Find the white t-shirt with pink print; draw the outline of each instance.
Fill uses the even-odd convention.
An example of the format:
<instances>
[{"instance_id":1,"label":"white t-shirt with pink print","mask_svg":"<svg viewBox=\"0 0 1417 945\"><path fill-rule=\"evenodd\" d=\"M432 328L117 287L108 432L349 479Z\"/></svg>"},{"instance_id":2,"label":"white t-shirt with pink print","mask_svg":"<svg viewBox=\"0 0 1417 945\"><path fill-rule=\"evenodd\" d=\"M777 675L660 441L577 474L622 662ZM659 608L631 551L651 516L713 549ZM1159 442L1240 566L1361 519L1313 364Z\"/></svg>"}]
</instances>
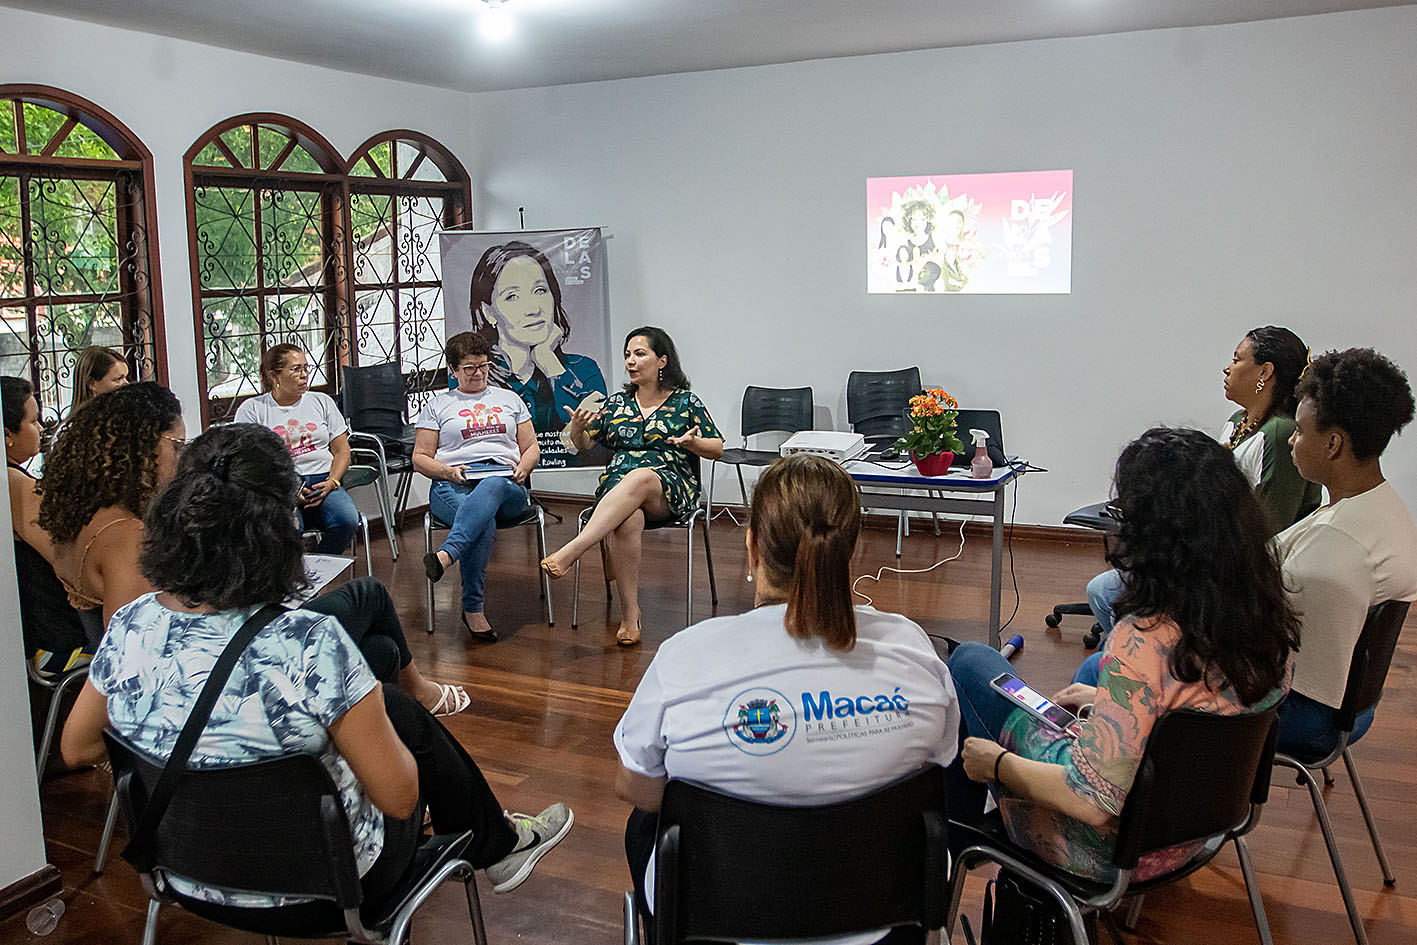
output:
<instances>
[{"instance_id":1,"label":"white t-shirt with pink print","mask_svg":"<svg viewBox=\"0 0 1417 945\"><path fill-rule=\"evenodd\" d=\"M303 476L330 472L334 457L329 447L330 441L348 432L348 426L332 398L320 392L308 391L292 406L282 406L276 403L272 394L268 393L244 401L237 410L235 421L241 423L255 423L273 430L290 450L297 473Z\"/></svg>"},{"instance_id":2,"label":"white t-shirt with pink print","mask_svg":"<svg viewBox=\"0 0 1417 945\"><path fill-rule=\"evenodd\" d=\"M426 404L417 420L417 429L437 430L439 437L435 460L450 465L490 462L515 467L521 457L517 441L517 425L530 419L530 413L524 401L515 393L490 385L479 394L468 394L456 389L440 393Z\"/></svg>"}]
</instances>

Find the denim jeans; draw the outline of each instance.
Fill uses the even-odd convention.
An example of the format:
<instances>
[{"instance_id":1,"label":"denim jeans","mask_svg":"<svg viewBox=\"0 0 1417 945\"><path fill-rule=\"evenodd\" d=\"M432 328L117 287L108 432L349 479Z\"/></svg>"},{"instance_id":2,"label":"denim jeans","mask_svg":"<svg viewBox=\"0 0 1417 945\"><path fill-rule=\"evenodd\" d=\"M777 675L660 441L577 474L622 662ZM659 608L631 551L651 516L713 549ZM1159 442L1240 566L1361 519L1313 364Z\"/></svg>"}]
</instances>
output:
<instances>
[{"instance_id":1,"label":"denim jeans","mask_svg":"<svg viewBox=\"0 0 1417 945\"><path fill-rule=\"evenodd\" d=\"M498 522L509 522L526 512L531 502L525 487L506 476L490 476L472 484L457 484L441 480L433 482L429 497L429 506L434 516L451 526L450 533L440 549L460 565L462 581L462 606L465 613L482 613L484 608L483 588L486 568L491 556ZM475 472L477 467L469 467L469 472Z\"/></svg>"},{"instance_id":2,"label":"denim jeans","mask_svg":"<svg viewBox=\"0 0 1417 945\"><path fill-rule=\"evenodd\" d=\"M947 663L960 703L962 717L968 736L998 740L1005 723L1016 707L1015 703L991 688L991 681L1003 673L1014 674L1013 667L998 650L980 642L966 642L959 645L950 656Z\"/></svg>"},{"instance_id":3,"label":"denim jeans","mask_svg":"<svg viewBox=\"0 0 1417 945\"><path fill-rule=\"evenodd\" d=\"M318 507L300 509L305 528L321 530L321 539L312 551L319 554L341 554L349 548L358 524L359 514L350 495L341 487L330 493ZM329 479L328 473L316 473L301 477L306 486L312 486Z\"/></svg>"},{"instance_id":4,"label":"denim jeans","mask_svg":"<svg viewBox=\"0 0 1417 945\"><path fill-rule=\"evenodd\" d=\"M1123 581L1119 571L1112 569L1095 576L1087 585L1088 604L1103 637L1110 633L1116 620L1113 610L1113 603L1123 590Z\"/></svg>"},{"instance_id":5,"label":"denim jeans","mask_svg":"<svg viewBox=\"0 0 1417 945\"><path fill-rule=\"evenodd\" d=\"M1337 710L1292 690L1279 707L1278 751L1305 762L1314 762L1330 754L1338 741L1339 734L1333 722ZM1099 666L1102 654L1099 650L1082 662L1073 678L1073 682L1097 686L1100 674ZM1371 709L1357 716L1349 741L1350 745L1358 740L1370 729L1376 711Z\"/></svg>"}]
</instances>

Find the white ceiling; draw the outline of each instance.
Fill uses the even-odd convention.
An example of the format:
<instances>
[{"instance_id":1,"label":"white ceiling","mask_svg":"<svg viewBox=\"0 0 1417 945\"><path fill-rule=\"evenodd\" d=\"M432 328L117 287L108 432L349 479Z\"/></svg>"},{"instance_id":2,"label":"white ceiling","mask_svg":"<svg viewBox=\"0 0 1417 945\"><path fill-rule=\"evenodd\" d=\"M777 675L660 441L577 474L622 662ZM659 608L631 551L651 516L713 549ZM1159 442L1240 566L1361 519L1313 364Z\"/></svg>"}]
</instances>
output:
<instances>
[{"instance_id":1,"label":"white ceiling","mask_svg":"<svg viewBox=\"0 0 1417 945\"><path fill-rule=\"evenodd\" d=\"M1415 0L506 0L505 10L517 23L513 37L498 44L484 39L477 28L484 0L0 0L0 4L356 72L467 91L508 89L940 47L1238 22L1407 4Z\"/></svg>"}]
</instances>

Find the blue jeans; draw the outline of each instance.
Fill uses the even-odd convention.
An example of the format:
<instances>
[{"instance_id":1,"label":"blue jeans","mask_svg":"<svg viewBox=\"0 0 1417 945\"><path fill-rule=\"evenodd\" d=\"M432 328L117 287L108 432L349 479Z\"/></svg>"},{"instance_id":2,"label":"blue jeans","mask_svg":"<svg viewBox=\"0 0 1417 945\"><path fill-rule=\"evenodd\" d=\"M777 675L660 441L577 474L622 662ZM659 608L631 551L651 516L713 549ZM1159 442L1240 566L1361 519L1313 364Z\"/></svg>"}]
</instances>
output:
<instances>
[{"instance_id":1,"label":"blue jeans","mask_svg":"<svg viewBox=\"0 0 1417 945\"><path fill-rule=\"evenodd\" d=\"M989 683L1003 673L1013 674L1013 667L1001 653L986 644L977 642L966 642L959 645L946 662L960 702L962 716L968 736L997 740L1006 722L1015 709L1016 704L993 689Z\"/></svg>"},{"instance_id":2,"label":"blue jeans","mask_svg":"<svg viewBox=\"0 0 1417 945\"><path fill-rule=\"evenodd\" d=\"M1328 756L1337 745L1339 734L1333 722L1337 710L1292 690L1279 707L1278 751L1305 762L1313 762ZM1100 674L1099 666L1102 654L1099 650L1083 661L1073 677L1073 682L1097 686ZM1368 710L1357 717L1349 740L1350 744L1358 741L1371 727L1376 710Z\"/></svg>"},{"instance_id":3,"label":"blue jeans","mask_svg":"<svg viewBox=\"0 0 1417 945\"><path fill-rule=\"evenodd\" d=\"M490 476L472 484L458 484L440 480L433 483L429 496L429 506L434 516L452 527L441 548L452 560L458 562L461 570L463 610L467 613L482 613L484 608L483 588L486 568L491 556L498 522L508 522L525 513L531 503L526 487L504 476Z\"/></svg>"},{"instance_id":4,"label":"blue jeans","mask_svg":"<svg viewBox=\"0 0 1417 945\"><path fill-rule=\"evenodd\" d=\"M349 548L358 524L359 514L350 495L341 487L330 493L318 507L300 509L305 529L320 529L322 536L313 551L320 554L341 554ZM301 477L305 485L312 486L326 480L330 477L327 472L307 475Z\"/></svg>"},{"instance_id":5,"label":"blue jeans","mask_svg":"<svg viewBox=\"0 0 1417 945\"><path fill-rule=\"evenodd\" d=\"M1113 603L1123 590L1123 580L1119 571L1112 569L1096 576L1087 585L1088 604L1104 638L1111 631L1115 621L1115 615L1113 611Z\"/></svg>"}]
</instances>

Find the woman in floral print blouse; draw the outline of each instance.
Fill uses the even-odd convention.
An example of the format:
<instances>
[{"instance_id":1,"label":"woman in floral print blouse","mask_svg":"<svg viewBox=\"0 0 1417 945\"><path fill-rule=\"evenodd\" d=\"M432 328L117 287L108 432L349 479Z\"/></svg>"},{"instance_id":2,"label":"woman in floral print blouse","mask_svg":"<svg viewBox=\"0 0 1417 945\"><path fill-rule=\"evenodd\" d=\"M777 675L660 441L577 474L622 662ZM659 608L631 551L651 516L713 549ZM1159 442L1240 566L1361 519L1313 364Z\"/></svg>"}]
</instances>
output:
<instances>
[{"instance_id":1,"label":"woman in floral print blouse","mask_svg":"<svg viewBox=\"0 0 1417 945\"><path fill-rule=\"evenodd\" d=\"M1186 708L1226 715L1266 711L1287 692L1300 623L1284 592L1278 561L1267 543L1264 514L1249 483L1226 447L1200 431L1158 428L1146 432L1123 451L1116 467L1114 507L1122 525L1107 554L1108 562L1131 575L1116 609L1123 616L1105 643L1098 686L1075 683L1053 697L1073 711L1090 705L1091 713L1062 732L1045 725L990 688L990 680L1011 669L1001 654L984 644L963 643L948 660L968 734L962 749L963 768L973 781L992 781L1010 839L1055 865L1088 879L1109 882L1119 817L1154 725L1168 710ZM1140 881L1180 866L1199 851L1195 843L1149 853L1139 862L1132 878Z\"/></svg>"},{"instance_id":2,"label":"woman in floral print blouse","mask_svg":"<svg viewBox=\"0 0 1417 945\"><path fill-rule=\"evenodd\" d=\"M620 594L622 618L616 641L629 647L640 641L638 586L642 534L647 520L679 519L689 514L698 502L700 489L699 459L717 459L723 452L723 438L701 401L691 391L672 340L662 329L647 326L635 329L626 337L624 351L628 383L595 411L584 406L571 410L565 436L574 451L587 450L594 441L615 451L597 488L595 510L581 534L542 561L542 567L553 579L564 576L579 557L607 537Z\"/></svg>"}]
</instances>

